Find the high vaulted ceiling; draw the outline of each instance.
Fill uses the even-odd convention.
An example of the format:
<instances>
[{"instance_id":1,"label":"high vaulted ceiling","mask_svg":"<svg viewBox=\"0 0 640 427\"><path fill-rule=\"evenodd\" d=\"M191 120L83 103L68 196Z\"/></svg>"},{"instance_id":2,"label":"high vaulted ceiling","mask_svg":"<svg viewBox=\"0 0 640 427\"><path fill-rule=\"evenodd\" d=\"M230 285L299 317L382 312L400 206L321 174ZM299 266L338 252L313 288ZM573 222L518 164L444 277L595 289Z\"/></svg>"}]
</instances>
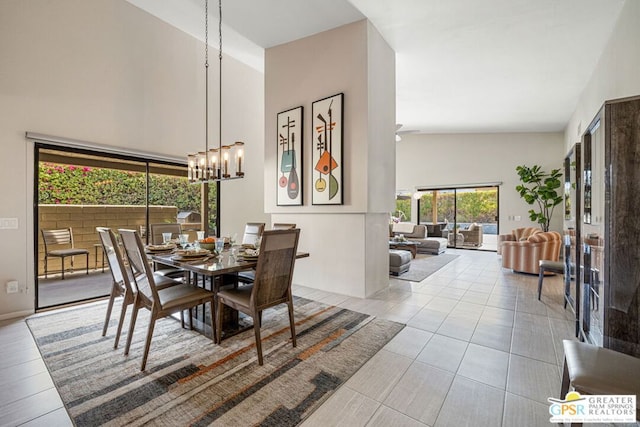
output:
<instances>
[{"instance_id":1,"label":"high vaulted ceiling","mask_svg":"<svg viewBox=\"0 0 640 427\"><path fill-rule=\"evenodd\" d=\"M404 124L401 130L427 133L563 131L612 31L625 0L224 0L223 5L223 49L233 56L257 69L262 70L264 49L366 18L370 20L396 53L397 122ZM133 4L200 39L204 39L204 0L127 0ZM217 0L209 0L210 45L217 46Z\"/></svg>"}]
</instances>

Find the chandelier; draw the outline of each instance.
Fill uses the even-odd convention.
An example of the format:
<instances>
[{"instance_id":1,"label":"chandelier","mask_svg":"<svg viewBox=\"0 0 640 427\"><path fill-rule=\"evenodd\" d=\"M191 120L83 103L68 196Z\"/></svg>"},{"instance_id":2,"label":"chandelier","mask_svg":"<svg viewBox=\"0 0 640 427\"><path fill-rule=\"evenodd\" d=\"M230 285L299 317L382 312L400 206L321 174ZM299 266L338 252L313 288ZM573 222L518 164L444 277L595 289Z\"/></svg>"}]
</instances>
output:
<instances>
[{"instance_id":1,"label":"chandelier","mask_svg":"<svg viewBox=\"0 0 640 427\"><path fill-rule=\"evenodd\" d=\"M243 167L244 155L244 143L239 141L228 145L222 145L222 4L222 0L218 0L219 18L218 26L219 34L219 130L217 147L209 149L209 91L208 32L208 0L205 0L205 150L197 153L187 155L188 171L188 179L190 183L211 182L242 178L244 177Z\"/></svg>"}]
</instances>

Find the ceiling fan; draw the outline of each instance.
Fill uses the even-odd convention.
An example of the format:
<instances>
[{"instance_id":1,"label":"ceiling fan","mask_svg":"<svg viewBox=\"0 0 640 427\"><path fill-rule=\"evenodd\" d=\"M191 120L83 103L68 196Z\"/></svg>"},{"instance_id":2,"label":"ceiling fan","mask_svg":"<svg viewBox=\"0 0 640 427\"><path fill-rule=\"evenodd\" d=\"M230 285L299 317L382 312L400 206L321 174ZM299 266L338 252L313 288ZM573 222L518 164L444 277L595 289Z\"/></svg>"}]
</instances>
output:
<instances>
[{"instance_id":1,"label":"ceiling fan","mask_svg":"<svg viewBox=\"0 0 640 427\"><path fill-rule=\"evenodd\" d=\"M400 130L403 126L403 124L396 124L395 140L396 142L400 142L402 140L401 135L408 134L418 133L420 131L413 129L415 130Z\"/></svg>"}]
</instances>

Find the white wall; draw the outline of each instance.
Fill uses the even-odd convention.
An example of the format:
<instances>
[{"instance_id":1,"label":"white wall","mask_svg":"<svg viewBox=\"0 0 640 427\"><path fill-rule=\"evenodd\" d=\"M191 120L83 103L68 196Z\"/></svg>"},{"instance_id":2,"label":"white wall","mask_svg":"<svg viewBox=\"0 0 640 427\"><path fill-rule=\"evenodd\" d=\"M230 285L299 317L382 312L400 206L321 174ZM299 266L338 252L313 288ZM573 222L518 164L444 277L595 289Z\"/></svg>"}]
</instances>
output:
<instances>
[{"instance_id":1,"label":"white wall","mask_svg":"<svg viewBox=\"0 0 640 427\"><path fill-rule=\"evenodd\" d=\"M33 147L24 137L26 130L129 149L134 149L182 158L186 152L202 150L204 145L204 47L202 43L122 0L73 0L41 1L3 0L0 4L0 132L0 193L2 197L0 217L18 218L19 230L0 230L0 318L33 311L34 306L32 189L33 185ZM264 125L262 75L227 56L225 60L225 101L223 140L244 140L247 145L247 179L222 185L222 232L241 231L246 221L270 219L263 211L263 133ZM5 282L12 279L28 286L27 293L5 294ZM213 67L210 77L210 101L215 107L217 98L217 67ZM212 135L217 135L217 109L210 108ZM242 199L232 196L242 194Z\"/></svg>"},{"instance_id":2,"label":"white wall","mask_svg":"<svg viewBox=\"0 0 640 427\"><path fill-rule=\"evenodd\" d=\"M499 225L501 233L505 233L515 228L536 225L529 220L528 210L532 207L522 200L514 188L520 183L516 170L519 165L540 165L547 171L563 167L564 147L561 133L506 133L504 134L410 134L402 136L402 141L397 143L397 159L396 180L398 189L413 191L418 187L447 186L501 182L499 197ZM554 212L550 228L558 231L562 229L562 215L559 204ZM508 216L521 216L521 221L508 220Z\"/></svg>"},{"instance_id":3,"label":"white wall","mask_svg":"<svg viewBox=\"0 0 640 427\"><path fill-rule=\"evenodd\" d=\"M362 297L388 286L388 250L386 236L388 232L388 212L392 209L395 192L393 179L395 166L393 141L395 125L395 54L369 22L364 20L268 49L265 53L265 111L266 115L265 140L265 210L272 214L272 222L295 222L301 229L300 249L311 253L310 258L297 262L294 282L312 287ZM343 187L344 205L311 205L312 172L311 154L314 144L311 113L312 102L340 92L344 93ZM302 206L276 206L276 118L278 113L300 105L304 106L303 179L304 202Z\"/></svg>"},{"instance_id":4,"label":"white wall","mask_svg":"<svg viewBox=\"0 0 640 427\"><path fill-rule=\"evenodd\" d=\"M638 45L640 41L640 1L634 0L626 0L617 23L608 42L588 83L581 95L577 106L565 130L565 145L567 149L580 140L582 135L605 101L614 99L640 95L640 49Z\"/></svg>"}]
</instances>

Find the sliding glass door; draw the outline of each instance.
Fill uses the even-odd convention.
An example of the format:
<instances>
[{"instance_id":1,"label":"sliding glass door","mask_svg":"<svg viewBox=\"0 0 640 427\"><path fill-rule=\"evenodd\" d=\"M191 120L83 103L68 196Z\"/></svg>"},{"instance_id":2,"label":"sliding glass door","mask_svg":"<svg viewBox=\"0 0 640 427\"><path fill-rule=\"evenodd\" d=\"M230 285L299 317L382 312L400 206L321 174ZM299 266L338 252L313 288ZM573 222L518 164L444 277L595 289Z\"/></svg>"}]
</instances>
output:
<instances>
[{"instance_id":1,"label":"sliding glass door","mask_svg":"<svg viewBox=\"0 0 640 427\"><path fill-rule=\"evenodd\" d=\"M214 234L218 223L218 185L210 184L204 193L205 186L188 184L185 165L143 159L46 145L36 144L35 154L36 168L35 184L37 199L34 212L36 259L35 271L36 281L36 309L44 308L107 296L110 292L112 279L102 253L96 227L105 226L113 229L124 228L138 230L144 240L148 239L149 223L181 222L188 233L200 230L203 223L209 226L209 233ZM51 255L52 250L69 248L71 244L61 245L45 245L42 230L70 229L73 237L73 247L89 251L89 257L76 255L64 258L64 279L62 278L63 258ZM208 203L211 218L203 218L203 193Z\"/></svg>"},{"instance_id":2,"label":"sliding glass door","mask_svg":"<svg viewBox=\"0 0 640 427\"><path fill-rule=\"evenodd\" d=\"M448 247L495 251L497 247L498 213L498 186L488 186L486 187L465 187L438 189L420 189L418 203L418 223L427 225L430 236L448 238Z\"/></svg>"}]
</instances>

